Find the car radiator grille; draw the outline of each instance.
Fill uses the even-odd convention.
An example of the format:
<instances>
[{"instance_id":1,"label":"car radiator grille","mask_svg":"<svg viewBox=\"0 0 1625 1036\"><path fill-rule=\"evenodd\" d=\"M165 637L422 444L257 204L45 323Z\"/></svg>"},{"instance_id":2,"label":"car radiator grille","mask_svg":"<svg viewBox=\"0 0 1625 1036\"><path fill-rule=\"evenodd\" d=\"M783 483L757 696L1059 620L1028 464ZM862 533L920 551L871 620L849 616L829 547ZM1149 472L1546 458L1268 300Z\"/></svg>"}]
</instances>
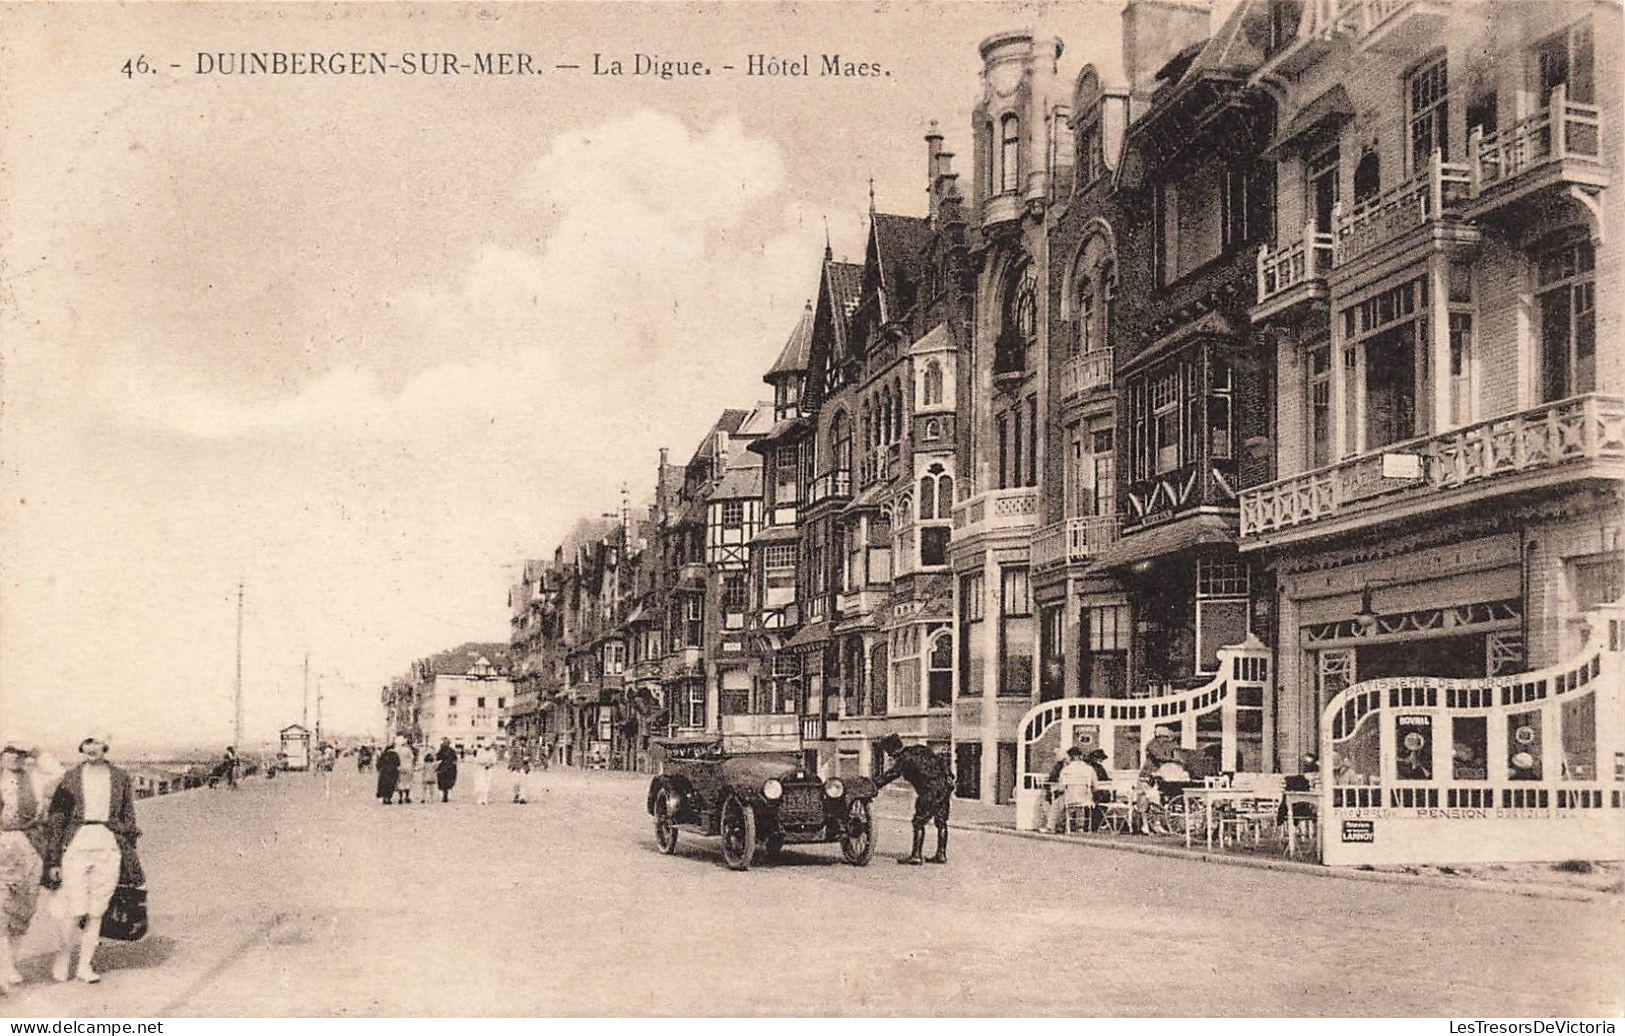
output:
<instances>
[{"instance_id":1,"label":"car radiator grille","mask_svg":"<svg viewBox=\"0 0 1625 1036\"><path fill-rule=\"evenodd\" d=\"M786 787L780 809L781 823L787 826L802 827L813 825L821 825L824 821L824 814L822 788L818 786L809 787Z\"/></svg>"}]
</instances>

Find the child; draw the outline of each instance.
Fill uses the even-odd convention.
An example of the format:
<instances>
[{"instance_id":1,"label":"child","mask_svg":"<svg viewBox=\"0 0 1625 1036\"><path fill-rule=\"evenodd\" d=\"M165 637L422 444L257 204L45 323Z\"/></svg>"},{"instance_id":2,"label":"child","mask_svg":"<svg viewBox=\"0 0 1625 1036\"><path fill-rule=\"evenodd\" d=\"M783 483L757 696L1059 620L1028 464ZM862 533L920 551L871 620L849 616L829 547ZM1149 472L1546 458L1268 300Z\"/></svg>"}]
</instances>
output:
<instances>
[{"instance_id":1,"label":"child","mask_svg":"<svg viewBox=\"0 0 1625 1036\"><path fill-rule=\"evenodd\" d=\"M425 752L420 770L421 794L421 803L432 803L436 785L436 760L434 752Z\"/></svg>"}]
</instances>

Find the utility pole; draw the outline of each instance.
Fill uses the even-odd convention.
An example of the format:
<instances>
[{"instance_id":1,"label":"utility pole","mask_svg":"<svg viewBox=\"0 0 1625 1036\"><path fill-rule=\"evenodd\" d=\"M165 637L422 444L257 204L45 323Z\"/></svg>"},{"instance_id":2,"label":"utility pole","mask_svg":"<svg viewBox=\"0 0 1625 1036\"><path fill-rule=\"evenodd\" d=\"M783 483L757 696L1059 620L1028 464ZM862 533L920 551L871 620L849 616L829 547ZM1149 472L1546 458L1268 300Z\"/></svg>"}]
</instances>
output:
<instances>
[{"instance_id":1,"label":"utility pole","mask_svg":"<svg viewBox=\"0 0 1625 1036\"><path fill-rule=\"evenodd\" d=\"M310 697L309 674L309 651L304 654L303 671L303 690L301 720L301 726L305 731L309 732L309 703Z\"/></svg>"},{"instance_id":2,"label":"utility pole","mask_svg":"<svg viewBox=\"0 0 1625 1036\"><path fill-rule=\"evenodd\" d=\"M242 686L242 645L244 584L239 580L237 597L236 646L236 659L234 689L234 710L233 747L241 752L243 717Z\"/></svg>"},{"instance_id":3,"label":"utility pole","mask_svg":"<svg viewBox=\"0 0 1625 1036\"><path fill-rule=\"evenodd\" d=\"M316 745L321 745L322 713L322 703L323 699L322 684L322 677L319 672L317 677L316 706L315 741Z\"/></svg>"}]
</instances>

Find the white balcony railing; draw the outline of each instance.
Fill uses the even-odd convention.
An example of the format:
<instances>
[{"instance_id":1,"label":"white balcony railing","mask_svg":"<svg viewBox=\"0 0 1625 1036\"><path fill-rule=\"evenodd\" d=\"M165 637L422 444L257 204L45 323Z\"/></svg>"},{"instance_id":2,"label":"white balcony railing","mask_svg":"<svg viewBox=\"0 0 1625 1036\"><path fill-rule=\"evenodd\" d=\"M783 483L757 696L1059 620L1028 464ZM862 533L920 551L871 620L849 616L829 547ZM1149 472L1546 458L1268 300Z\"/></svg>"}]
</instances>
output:
<instances>
[{"instance_id":1,"label":"white balcony railing","mask_svg":"<svg viewBox=\"0 0 1625 1036\"><path fill-rule=\"evenodd\" d=\"M1063 399L1073 399L1092 392L1109 390L1113 384L1114 364L1114 354L1112 349L1106 347L1071 356L1064 361L1060 371L1061 394Z\"/></svg>"},{"instance_id":2,"label":"white balcony railing","mask_svg":"<svg viewBox=\"0 0 1625 1036\"><path fill-rule=\"evenodd\" d=\"M956 533L968 534L998 530L1029 528L1036 526L1038 506L1038 492L1036 488L1035 487L994 490L975 495L955 505L953 509L953 522Z\"/></svg>"},{"instance_id":3,"label":"white balcony railing","mask_svg":"<svg viewBox=\"0 0 1625 1036\"><path fill-rule=\"evenodd\" d=\"M1030 563L1034 571L1071 563L1085 563L1098 555L1101 550L1117 541L1120 533L1120 520L1116 515L1069 518L1040 530L1033 538Z\"/></svg>"},{"instance_id":4,"label":"white balcony railing","mask_svg":"<svg viewBox=\"0 0 1625 1036\"><path fill-rule=\"evenodd\" d=\"M1397 444L1335 464L1243 491L1240 500L1240 529L1243 539L1275 533L1292 527L1343 515L1375 498L1441 491L1584 460L1625 462L1625 398L1590 393L1478 423L1430 437ZM1392 477L1389 459L1397 455L1408 455L1420 462L1414 477Z\"/></svg>"},{"instance_id":5,"label":"white balcony railing","mask_svg":"<svg viewBox=\"0 0 1625 1036\"><path fill-rule=\"evenodd\" d=\"M1435 150L1425 171L1415 177L1355 205L1344 214L1340 203L1334 209L1333 263L1340 266L1438 218L1471 194L1471 176L1467 165L1443 162L1439 153Z\"/></svg>"},{"instance_id":6,"label":"white balcony railing","mask_svg":"<svg viewBox=\"0 0 1625 1036\"><path fill-rule=\"evenodd\" d=\"M1596 161L1601 160L1601 115L1598 106L1568 101L1564 84L1552 90L1547 108L1486 136L1476 128L1470 137L1469 158L1472 188L1475 196L1490 188L1552 163L1572 158Z\"/></svg>"},{"instance_id":7,"label":"white balcony railing","mask_svg":"<svg viewBox=\"0 0 1625 1036\"><path fill-rule=\"evenodd\" d=\"M1301 236L1272 250L1266 246L1260 246L1257 262L1257 303L1262 304L1304 283L1322 279L1332 266L1334 236L1330 233L1318 233L1311 221L1304 226Z\"/></svg>"}]
</instances>

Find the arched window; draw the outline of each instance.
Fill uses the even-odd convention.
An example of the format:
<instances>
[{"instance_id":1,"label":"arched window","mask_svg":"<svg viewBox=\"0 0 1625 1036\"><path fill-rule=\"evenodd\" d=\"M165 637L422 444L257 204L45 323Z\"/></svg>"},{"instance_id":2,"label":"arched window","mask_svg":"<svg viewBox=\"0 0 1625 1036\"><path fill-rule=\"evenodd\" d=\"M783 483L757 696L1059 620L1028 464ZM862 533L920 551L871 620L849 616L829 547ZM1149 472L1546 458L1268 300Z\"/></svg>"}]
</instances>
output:
<instances>
[{"instance_id":1,"label":"arched window","mask_svg":"<svg viewBox=\"0 0 1625 1036\"><path fill-rule=\"evenodd\" d=\"M938 495L937 510L940 516L946 517L950 514L951 508L953 488L953 479L952 475L942 474L937 481L937 491Z\"/></svg>"},{"instance_id":2,"label":"arched window","mask_svg":"<svg viewBox=\"0 0 1625 1036\"><path fill-rule=\"evenodd\" d=\"M836 414L831 423L830 442L831 450L830 455L832 471L849 472L851 467L852 445L850 423L844 411Z\"/></svg>"},{"instance_id":3,"label":"arched window","mask_svg":"<svg viewBox=\"0 0 1625 1036\"><path fill-rule=\"evenodd\" d=\"M1030 264L1023 264L1011 277L1004 294L1001 328L995 343L994 375L1022 372L1026 370L1028 349L1036 339L1036 279Z\"/></svg>"},{"instance_id":4,"label":"arched window","mask_svg":"<svg viewBox=\"0 0 1625 1036\"><path fill-rule=\"evenodd\" d=\"M922 520L930 520L936 517L934 506L935 500L935 479L929 474L922 477L920 481L919 498L919 515Z\"/></svg>"},{"instance_id":5,"label":"arched window","mask_svg":"<svg viewBox=\"0 0 1625 1036\"><path fill-rule=\"evenodd\" d=\"M1103 264L1100 278L1102 302L1102 326L1103 330L1101 347L1109 349L1114 347L1116 312L1116 281L1114 264L1109 260Z\"/></svg>"},{"instance_id":6,"label":"arched window","mask_svg":"<svg viewBox=\"0 0 1625 1036\"><path fill-rule=\"evenodd\" d=\"M1089 353L1096 348L1094 283L1086 276L1078 284L1077 291L1078 295L1076 353Z\"/></svg>"},{"instance_id":7,"label":"arched window","mask_svg":"<svg viewBox=\"0 0 1625 1036\"><path fill-rule=\"evenodd\" d=\"M1013 192L1019 190L1019 161L1020 132L1019 119L1014 113L1004 115L1000 122L1001 130L1001 138L998 193Z\"/></svg>"},{"instance_id":8,"label":"arched window","mask_svg":"<svg viewBox=\"0 0 1625 1036\"><path fill-rule=\"evenodd\" d=\"M994 178L996 159L993 125L990 120L982 125L981 134L982 174L986 189L990 193L997 193L997 188Z\"/></svg>"},{"instance_id":9,"label":"arched window","mask_svg":"<svg viewBox=\"0 0 1625 1036\"><path fill-rule=\"evenodd\" d=\"M888 386L883 389L880 411L880 426L878 438L882 444L889 444L893 438L892 432L894 404L890 387Z\"/></svg>"},{"instance_id":10,"label":"arched window","mask_svg":"<svg viewBox=\"0 0 1625 1036\"><path fill-rule=\"evenodd\" d=\"M1377 153L1373 150L1368 150L1362 155L1355 169L1353 186L1354 192L1354 202L1357 204L1377 195L1380 190L1380 165Z\"/></svg>"},{"instance_id":11,"label":"arched window","mask_svg":"<svg viewBox=\"0 0 1625 1036\"><path fill-rule=\"evenodd\" d=\"M941 405L943 398L943 377L942 364L937 360L933 359L927 362L923 379L923 397L924 405L929 406Z\"/></svg>"},{"instance_id":12,"label":"arched window","mask_svg":"<svg viewBox=\"0 0 1625 1036\"><path fill-rule=\"evenodd\" d=\"M900 442L903 437L905 410L903 386L900 377L895 377L893 384L892 396L894 403L892 437L892 442Z\"/></svg>"},{"instance_id":13,"label":"arched window","mask_svg":"<svg viewBox=\"0 0 1625 1036\"><path fill-rule=\"evenodd\" d=\"M939 438L941 433L939 420L932 418L925 421L922 434L924 439L929 440L935 440Z\"/></svg>"}]
</instances>

